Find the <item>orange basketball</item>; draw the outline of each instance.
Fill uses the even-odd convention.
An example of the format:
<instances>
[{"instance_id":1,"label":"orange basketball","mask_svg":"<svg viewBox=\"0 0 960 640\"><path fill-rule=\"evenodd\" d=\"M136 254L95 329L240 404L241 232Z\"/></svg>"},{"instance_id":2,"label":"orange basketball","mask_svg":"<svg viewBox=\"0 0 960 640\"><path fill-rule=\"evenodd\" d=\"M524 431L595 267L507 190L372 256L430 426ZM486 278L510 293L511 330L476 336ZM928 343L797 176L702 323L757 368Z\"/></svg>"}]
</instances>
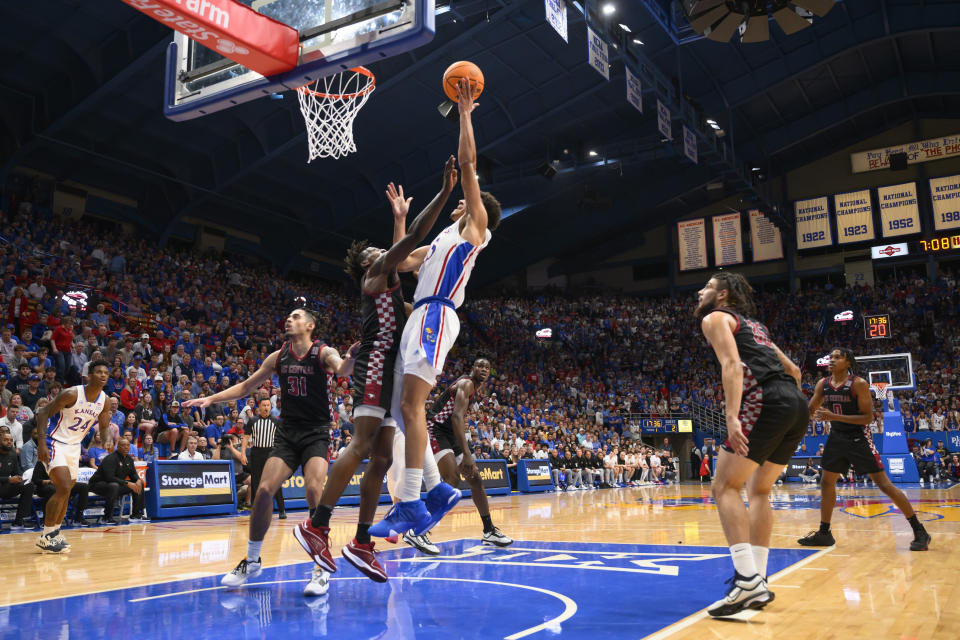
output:
<instances>
[{"instance_id":1,"label":"orange basketball","mask_svg":"<svg viewBox=\"0 0 960 640\"><path fill-rule=\"evenodd\" d=\"M482 93L484 86L484 76L480 69L474 63L467 61L458 61L448 67L443 76L443 88L446 95L449 99L455 102L457 101L457 85L461 78L465 77L469 78L474 88L476 98Z\"/></svg>"}]
</instances>

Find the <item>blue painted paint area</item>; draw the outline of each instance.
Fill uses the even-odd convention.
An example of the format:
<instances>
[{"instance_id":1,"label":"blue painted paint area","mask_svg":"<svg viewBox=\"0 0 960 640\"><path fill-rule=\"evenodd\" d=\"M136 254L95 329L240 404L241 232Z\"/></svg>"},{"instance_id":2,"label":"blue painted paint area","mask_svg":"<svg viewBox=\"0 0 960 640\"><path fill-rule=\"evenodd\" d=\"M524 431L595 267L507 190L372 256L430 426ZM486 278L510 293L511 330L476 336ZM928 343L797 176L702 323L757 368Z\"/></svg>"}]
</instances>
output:
<instances>
[{"instance_id":1,"label":"blue painted paint area","mask_svg":"<svg viewBox=\"0 0 960 640\"><path fill-rule=\"evenodd\" d=\"M601 627L606 635L621 632L627 637L644 637L706 607L724 593L732 569L726 547L703 547L518 541L507 549L481 546L475 539L440 543L441 557L425 557L410 548L388 550L379 556L391 578L387 584L375 584L341 560L327 596L306 599L301 592L308 579L310 563L268 568L251 584L230 591L219 586L219 576L166 583L8 607L8 619L0 638L49 638L52 624L63 637L105 638L120 635L142 638L210 639L259 637L418 638L424 639L593 637ZM771 549L768 568L771 575L817 552L809 549ZM643 596L642 610L630 604Z\"/></svg>"}]
</instances>

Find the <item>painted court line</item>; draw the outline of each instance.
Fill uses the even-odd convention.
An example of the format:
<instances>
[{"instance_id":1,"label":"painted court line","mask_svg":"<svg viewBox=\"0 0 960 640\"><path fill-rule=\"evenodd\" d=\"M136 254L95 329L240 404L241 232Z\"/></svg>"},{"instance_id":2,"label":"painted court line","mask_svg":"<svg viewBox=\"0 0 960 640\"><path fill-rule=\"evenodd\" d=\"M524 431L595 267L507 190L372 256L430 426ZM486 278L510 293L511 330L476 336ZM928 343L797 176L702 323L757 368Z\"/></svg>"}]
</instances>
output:
<instances>
[{"instance_id":1,"label":"painted court line","mask_svg":"<svg viewBox=\"0 0 960 640\"><path fill-rule=\"evenodd\" d=\"M541 593L557 598L564 604L564 611L559 615L540 624L506 636L503 640L518 640L543 630L556 629L564 622L576 614L578 607L575 601L566 595L538 587L498 581L462 578L395 576L390 580L423 580L464 582L469 583L486 584L524 589ZM127 602L136 603L173 597L201 592L222 590L231 588L222 585L211 587L188 590L134 599ZM271 581L248 583L240 587L258 587L263 585L306 582L310 579L288 579ZM331 582L347 580L369 580L365 577L337 577L330 578Z\"/></svg>"},{"instance_id":2,"label":"painted court line","mask_svg":"<svg viewBox=\"0 0 960 640\"><path fill-rule=\"evenodd\" d=\"M647 636L642 640L663 640L682 630L710 617L705 608L697 613L692 614L653 634ZM774 581L792 573L833 550L835 546L825 548L779 572L770 578L768 582L772 584ZM742 616L743 612L738 615L738 619L750 619ZM748 612L756 615L759 611L752 611Z\"/></svg>"}]
</instances>

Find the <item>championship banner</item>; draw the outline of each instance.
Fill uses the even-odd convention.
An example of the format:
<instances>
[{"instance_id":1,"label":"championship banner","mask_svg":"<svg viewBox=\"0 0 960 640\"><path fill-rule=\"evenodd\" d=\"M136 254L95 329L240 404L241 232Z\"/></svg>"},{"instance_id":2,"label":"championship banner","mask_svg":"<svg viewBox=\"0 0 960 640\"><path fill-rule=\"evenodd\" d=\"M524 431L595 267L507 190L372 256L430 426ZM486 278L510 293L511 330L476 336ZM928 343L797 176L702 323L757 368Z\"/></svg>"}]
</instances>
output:
<instances>
[{"instance_id":1,"label":"championship banner","mask_svg":"<svg viewBox=\"0 0 960 640\"><path fill-rule=\"evenodd\" d=\"M642 93L642 85L639 77L634 74L629 68L625 68L626 82L626 94L627 100L635 109L641 113L643 112Z\"/></svg>"},{"instance_id":2,"label":"championship banner","mask_svg":"<svg viewBox=\"0 0 960 640\"><path fill-rule=\"evenodd\" d=\"M588 50L588 61L589 65L597 70L605 79L609 80L609 68L608 45L601 37L588 26L587 28Z\"/></svg>"},{"instance_id":3,"label":"championship banner","mask_svg":"<svg viewBox=\"0 0 960 640\"><path fill-rule=\"evenodd\" d=\"M152 488L147 494L147 506L150 517L155 518L231 513L235 512L235 479L232 462L221 460L191 461L158 460L148 466L148 485Z\"/></svg>"},{"instance_id":4,"label":"championship banner","mask_svg":"<svg viewBox=\"0 0 960 640\"><path fill-rule=\"evenodd\" d=\"M658 99L657 102L657 114L658 128L661 134L668 140L672 140L671 114L669 108Z\"/></svg>"},{"instance_id":5,"label":"championship banner","mask_svg":"<svg viewBox=\"0 0 960 640\"><path fill-rule=\"evenodd\" d=\"M839 245L875 239L873 213L869 189L846 193L836 194L834 198L834 208Z\"/></svg>"},{"instance_id":6,"label":"championship banner","mask_svg":"<svg viewBox=\"0 0 960 640\"><path fill-rule=\"evenodd\" d=\"M694 163L698 163L698 152L696 134L684 124L682 128L683 140L683 149L684 155Z\"/></svg>"},{"instance_id":7,"label":"championship banner","mask_svg":"<svg viewBox=\"0 0 960 640\"><path fill-rule=\"evenodd\" d=\"M703 269L708 267L706 244L705 219L701 218L693 220L681 221L677 223L678 235L678 244L679 266L680 271Z\"/></svg>"},{"instance_id":8,"label":"championship banner","mask_svg":"<svg viewBox=\"0 0 960 640\"><path fill-rule=\"evenodd\" d=\"M741 220L740 212L713 216L712 221L715 262L715 266L724 266L743 263L743 250Z\"/></svg>"},{"instance_id":9,"label":"championship banner","mask_svg":"<svg viewBox=\"0 0 960 640\"><path fill-rule=\"evenodd\" d=\"M960 174L938 178L930 178L930 188L934 217L935 230L947 230L960 228Z\"/></svg>"},{"instance_id":10,"label":"championship banner","mask_svg":"<svg viewBox=\"0 0 960 640\"><path fill-rule=\"evenodd\" d=\"M921 231L918 202L915 181L901 184L877 188L881 219L882 233L884 238L913 234Z\"/></svg>"},{"instance_id":11,"label":"championship banner","mask_svg":"<svg viewBox=\"0 0 960 640\"><path fill-rule=\"evenodd\" d=\"M794 202L797 237L797 249L807 249L833 245L833 240L829 212L829 204L827 196L812 199L798 200Z\"/></svg>"},{"instance_id":12,"label":"championship banner","mask_svg":"<svg viewBox=\"0 0 960 640\"><path fill-rule=\"evenodd\" d=\"M758 210L749 210L750 219L751 239L753 262L775 260L784 258L782 238L780 229L775 225L762 213Z\"/></svg>"},{"instance_id":13,"label":"championship banner","mask_svg":"<svg viewBox=\"0 0 960 640\"><path fill-rule=\"evenodd\" d=\"M885 169L889 168L890 164L889 155L899 153L906 154L908 164L914 164L952 157L960 156L960 133L946 136L884 148L855 153L851 153L851 168L854 173Z\"/></svg>"},{"instance_id":14,"label":"championship banner","mask_svg":"<svg viewBox=\"0 0 960 640\"><path fill-rule=\"evenodd\" d=\"M545 0L545 11L546 19L553 29L562 37L565 42L568 42L567 13L567 9L565 0Z\"/></svg>"}]
</instances>

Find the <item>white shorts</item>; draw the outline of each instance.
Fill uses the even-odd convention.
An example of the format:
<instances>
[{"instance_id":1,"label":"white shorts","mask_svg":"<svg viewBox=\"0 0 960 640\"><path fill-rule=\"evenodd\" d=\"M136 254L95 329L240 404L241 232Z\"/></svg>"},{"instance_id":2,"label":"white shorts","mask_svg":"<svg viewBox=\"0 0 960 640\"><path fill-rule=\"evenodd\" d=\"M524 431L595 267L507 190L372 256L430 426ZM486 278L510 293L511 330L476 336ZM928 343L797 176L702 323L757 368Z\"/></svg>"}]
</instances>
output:
<instances>
[{"instance_id":1,"label":"white shorts","mask_svg":"<svg viewBox=\"0 0 960 640\"><path fill-rule=\"evenodd\" d=\"M387 412L383 407L367 405L361 405L353 409L353 417L373 417L381 420L381 426L392 427L397 427L397 421L393 416L385 417Z\"/></svg>"},{"instance_id":2,"label":"white shorts","mask_svg":"<svg viewBox=\"0 0 960 640\"><path fill-rule=\"evenodd\" d=\"M443 368L446 357L457 338L460 328L460 324L457 312L448 306L437 302L431 302L415 309L409 317L405 326L400 347L403 363L403 373L414 375L434 385Z\"/></svg>"},{"instance_id":3,"label":"white shorts","mask_svg":"<svg viewBox=\"0 0 960 640\"><path fill-rule=\"evenodd\" d=\"M79 470L79 460L81 452L81 444L66 444L47 438L47 444L50 454L50 462L45 464L48 474L54 469L60 467L67 467L72 480L76 481Z\"/></svg>"}]
</instances>

